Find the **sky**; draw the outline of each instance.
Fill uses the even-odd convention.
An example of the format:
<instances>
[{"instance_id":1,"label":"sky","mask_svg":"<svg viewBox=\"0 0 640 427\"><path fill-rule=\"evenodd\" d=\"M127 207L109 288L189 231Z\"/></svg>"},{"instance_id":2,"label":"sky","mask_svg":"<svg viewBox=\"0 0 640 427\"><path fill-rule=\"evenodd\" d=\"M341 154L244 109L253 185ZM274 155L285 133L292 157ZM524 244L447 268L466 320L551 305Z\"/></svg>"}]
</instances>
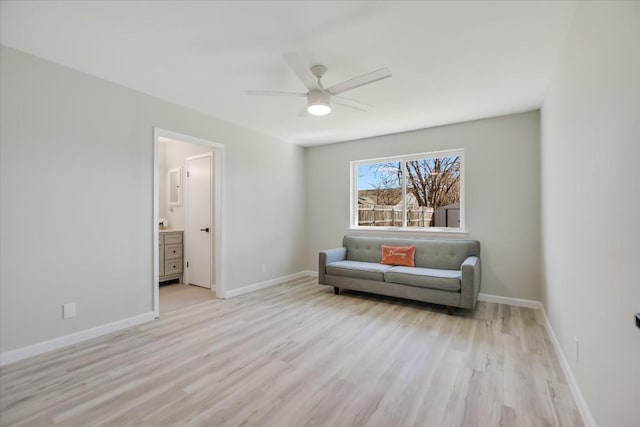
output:
<instances>
[{"instance_id":1,"label":"sky","mask_svg":"<svg viewBox=\"0 0 640 427\"><path fill-rule=\"evenodd\" d=\"M357 190L368 190L376 188L379 180L375 173L372 169L377 164L365 164L361 165L358 165L358 171ZM396 168L393 168L392 173L396 174Z\"/></svg>"}]
</instances>

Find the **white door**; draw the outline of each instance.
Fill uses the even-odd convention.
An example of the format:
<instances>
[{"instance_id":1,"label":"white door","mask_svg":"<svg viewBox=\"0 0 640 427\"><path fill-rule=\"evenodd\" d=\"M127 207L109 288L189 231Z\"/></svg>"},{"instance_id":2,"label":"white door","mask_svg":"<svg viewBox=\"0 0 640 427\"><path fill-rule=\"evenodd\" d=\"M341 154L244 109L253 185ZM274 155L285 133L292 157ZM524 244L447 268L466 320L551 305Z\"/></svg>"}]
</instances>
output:
<instances>
[{"instance_id":1,"label":"white door","mask_svg":"<svg viewBox=\"0 0 640 427\"><path fill-rule=\"evenodd\" d=\"M212 278L212 237L213 233L212 226L212 152L197 156L186 158L187 180L186 217L185 242L187 269L186 278L189 284L201 286L207 288L211 288Z\"/></svg>"}]
</instances>

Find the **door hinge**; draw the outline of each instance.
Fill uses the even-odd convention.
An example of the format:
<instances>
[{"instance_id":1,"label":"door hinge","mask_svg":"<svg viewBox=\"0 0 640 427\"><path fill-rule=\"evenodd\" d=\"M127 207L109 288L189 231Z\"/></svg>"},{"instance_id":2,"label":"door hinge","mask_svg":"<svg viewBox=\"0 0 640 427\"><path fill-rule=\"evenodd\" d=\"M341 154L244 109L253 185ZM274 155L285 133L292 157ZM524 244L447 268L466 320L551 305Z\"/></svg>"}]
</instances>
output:
<instances>
[{"instance_id":1,"label":"door hinge","mask_svg":"<svg viewBox=\"0 0 640 427\"><path fill-rule=\"evenodd\" d=\"M189 264L188 260L186 264L187 268L189 268Z\"/></svg>"},{"instance_id":2,"label":"door hinge","mask_svg":"<svg viewBox=\"0 0 640 427\"><path fill-rule=\"evenodd\" d=\"M189 175L189 171L187 171L187 175L186 175L188 179Z\"/></svg>"}]
</instances>

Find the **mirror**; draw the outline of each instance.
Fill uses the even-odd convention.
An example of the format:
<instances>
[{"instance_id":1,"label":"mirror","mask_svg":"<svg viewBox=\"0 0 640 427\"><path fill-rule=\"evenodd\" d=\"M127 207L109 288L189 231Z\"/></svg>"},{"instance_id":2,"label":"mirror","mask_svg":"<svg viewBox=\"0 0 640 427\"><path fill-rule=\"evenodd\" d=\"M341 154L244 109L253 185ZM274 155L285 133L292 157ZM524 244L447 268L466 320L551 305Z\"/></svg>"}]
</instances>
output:
<instances>
[{"instance_id":1,"label":"mirror","mask_svg":"<svg viewBox=\"0 0 640 427\"><path fill-rule=\"evenodd\" d=\"M177 168L168 170L168 196L169 206L181 206L182 204L181 168Z\"/></svg>"}]
</instances>

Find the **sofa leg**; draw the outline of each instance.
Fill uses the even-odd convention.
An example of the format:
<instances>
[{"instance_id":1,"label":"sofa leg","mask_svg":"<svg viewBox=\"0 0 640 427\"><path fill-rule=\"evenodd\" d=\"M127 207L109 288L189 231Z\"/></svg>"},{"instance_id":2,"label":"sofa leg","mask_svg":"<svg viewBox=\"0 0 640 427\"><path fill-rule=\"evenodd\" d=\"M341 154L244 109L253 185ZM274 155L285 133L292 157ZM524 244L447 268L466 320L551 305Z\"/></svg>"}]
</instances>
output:
<instances>
[{"instance_id":1,"label":"sofa leg","mask_svg":"<svg viewBox=\"0 0 640 427\"><path fill-rule=\"evenodd\" d=\"M334 294L339 295L340 293L340 288L338 287L334 287Z\"/></svg>"},{"instance_id":2,"label":"sofa leg","mask_svg":"<svg viewBox=\"0 0 640 427\"><path fill-rule=\"evenodd\" d=\"M448 316L449 315L453 315L453 307L449 306L446 306Z\"/></svg>"}]
</instances>

